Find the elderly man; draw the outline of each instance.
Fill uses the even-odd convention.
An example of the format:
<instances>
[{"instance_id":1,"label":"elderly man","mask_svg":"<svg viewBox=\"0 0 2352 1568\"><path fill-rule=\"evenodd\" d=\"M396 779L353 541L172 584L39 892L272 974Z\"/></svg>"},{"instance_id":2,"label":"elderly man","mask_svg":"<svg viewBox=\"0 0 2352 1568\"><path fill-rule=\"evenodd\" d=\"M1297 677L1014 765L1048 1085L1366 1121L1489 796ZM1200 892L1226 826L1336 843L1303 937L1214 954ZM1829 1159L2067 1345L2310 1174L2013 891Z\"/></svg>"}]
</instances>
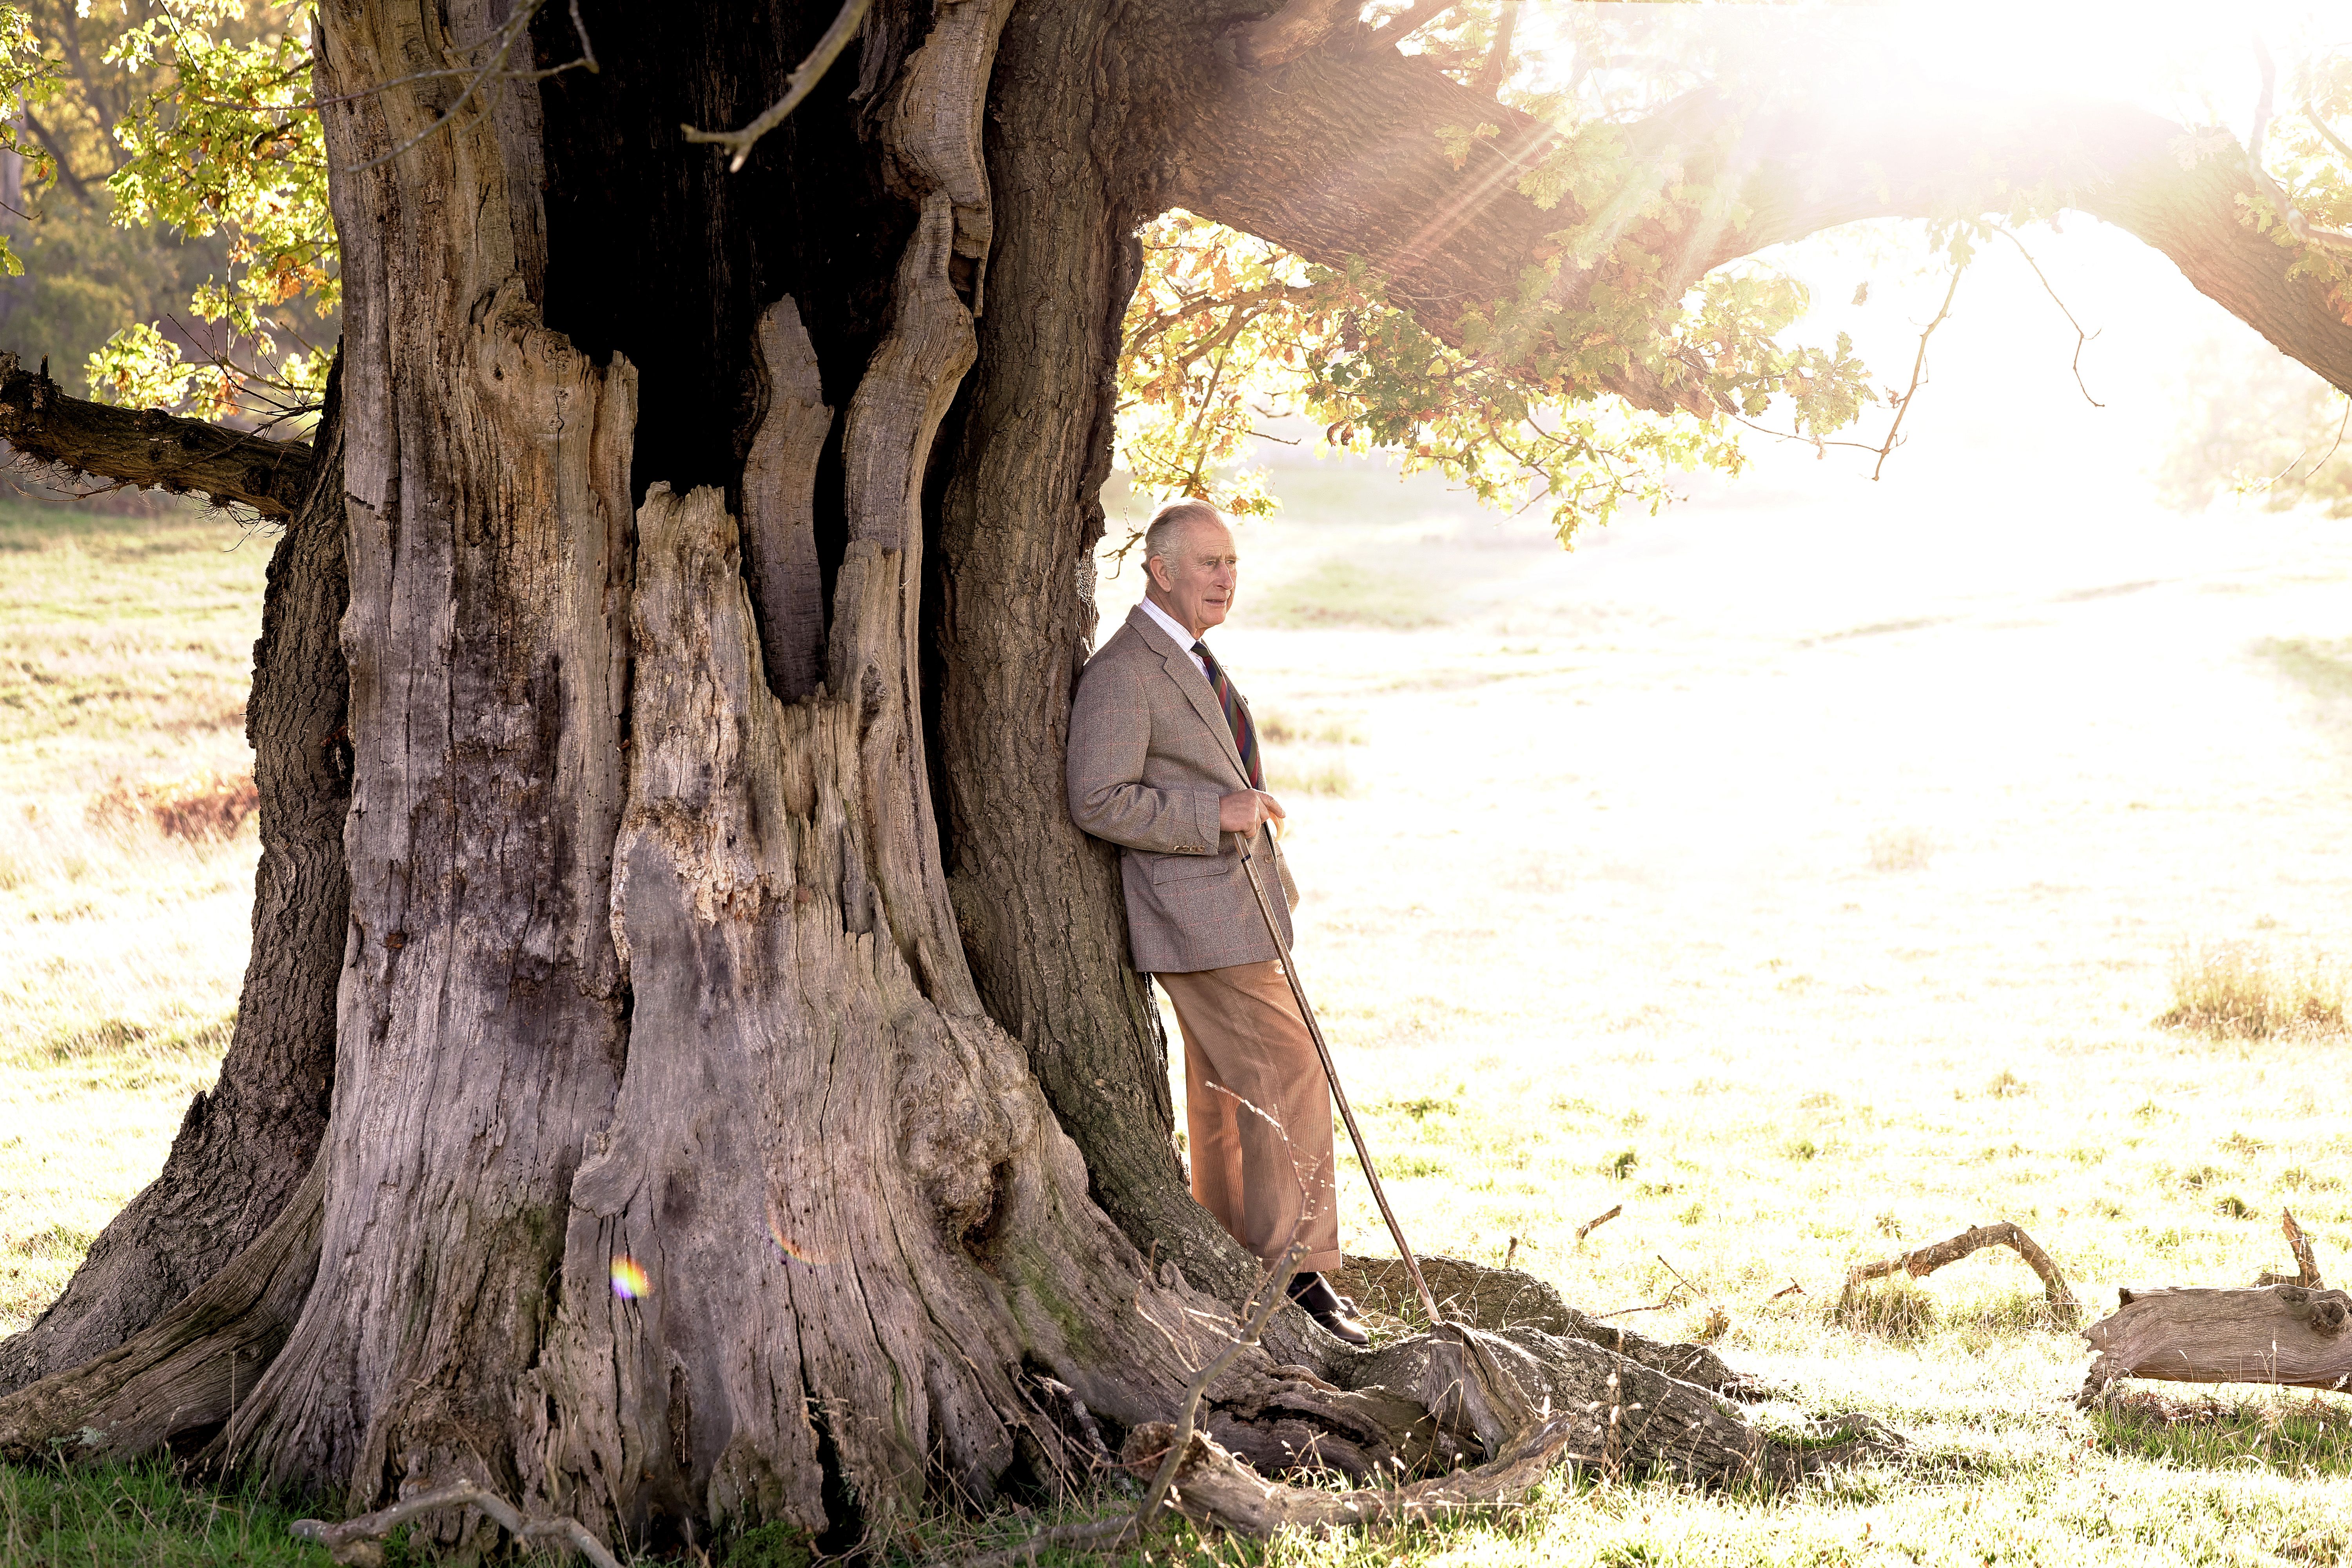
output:
<instances>
[{"instance_id":1,"label":"elderly man","mask_svg":"<svg viewBox=\"0 0 2352 1568\"><path fill-rule=\"evenodd\" d=\"M1263 1261L1277 1258L1297 1237L1307 1247L1290 1295L1328 1330L1354 1344L1369 1340L1352 1308L1321 1276L1339 1262L1329 1089L1241 861L1247 846L1279 874L1285 944L1296 889L1269 826L1285 814L1265 784L1250 710L1202 638L1231 613L1239 564L1232 533L1213 507L1189 500L1161 507L1146 532L1146 596L1085 668L1075 698L1067 757L1068 809L1084 831L1118 845L1133 963L1155 976L1174 1005L1183 1039L1192 1193L1233 1237Z\"/></svg>"}]
</instances>

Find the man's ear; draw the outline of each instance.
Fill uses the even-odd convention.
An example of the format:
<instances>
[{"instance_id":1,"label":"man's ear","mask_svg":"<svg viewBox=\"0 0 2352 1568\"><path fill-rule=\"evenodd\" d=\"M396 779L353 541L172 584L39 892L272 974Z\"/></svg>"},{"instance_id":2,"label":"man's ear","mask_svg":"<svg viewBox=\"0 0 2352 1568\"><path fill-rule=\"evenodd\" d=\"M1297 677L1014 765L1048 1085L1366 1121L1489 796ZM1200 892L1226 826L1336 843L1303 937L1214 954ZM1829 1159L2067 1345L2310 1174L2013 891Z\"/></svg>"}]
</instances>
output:
<instances>
[{"instance_id":1,"label":"man's ear","mask_svg":"<svg viewBox=\"0 0 2352 1568\"><path fill-rule=\"evenodd\" d=\"M1155 556L1147 557L1144 564L1148 582L1165 593L1172 585L1163 574L1165 563L1164 557Z\"/></svg>"}]
</instances>

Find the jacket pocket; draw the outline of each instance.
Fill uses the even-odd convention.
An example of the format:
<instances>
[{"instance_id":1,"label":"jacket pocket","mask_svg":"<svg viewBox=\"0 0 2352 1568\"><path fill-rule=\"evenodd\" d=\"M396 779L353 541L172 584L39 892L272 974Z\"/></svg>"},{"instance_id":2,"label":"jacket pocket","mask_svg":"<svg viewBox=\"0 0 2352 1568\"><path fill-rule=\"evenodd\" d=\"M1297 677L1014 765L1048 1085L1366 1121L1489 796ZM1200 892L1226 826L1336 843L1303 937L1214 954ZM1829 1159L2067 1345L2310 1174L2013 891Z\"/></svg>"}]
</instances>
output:
<instances>
[{"instance_id":1,"label":"jacket pocket","mask_svg":"<svg viewBox=\"0 0 2352 1568\"><path fill-rule=\"evenodd\" d=\"M1146 877L1155 886L1207 879L1228 874L1234 863L1221 853L1205 855L1153 855L1146 858Z\"/></svg>"}]
</instances>

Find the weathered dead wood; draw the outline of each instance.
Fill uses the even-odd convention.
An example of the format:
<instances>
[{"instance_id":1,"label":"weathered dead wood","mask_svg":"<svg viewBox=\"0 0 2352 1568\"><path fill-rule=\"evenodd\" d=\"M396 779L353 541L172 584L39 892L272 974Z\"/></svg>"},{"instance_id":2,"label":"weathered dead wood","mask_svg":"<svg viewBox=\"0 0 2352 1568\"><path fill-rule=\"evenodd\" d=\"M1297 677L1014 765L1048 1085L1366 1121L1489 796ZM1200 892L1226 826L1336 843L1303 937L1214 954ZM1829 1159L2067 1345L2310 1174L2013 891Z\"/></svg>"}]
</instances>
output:
<instances>
[{"instance_id":1,"label":"weathered dead wood","mask_svg":"<svg viewBox=\"0 0 2352 1568\"><path fill-rule=\"evenodd\" d=\"M1901 1439L1864 1415L1817 1426L1803 1447L1776 1440L1727 1409L1706 1392L1582 1341L1561 1340L1528 1327L1499 1335L1451 1323L1372 1357L1381 1384L1412 1388L1460 1451L1485 1453L1486 1463L1406 1484L1339 1491L1272 1483L1205 1437L1196 1436L1181 1452L1174 1474L1176 1507L1193 1521L1263 1537L1281 1529L1383 1526L1493 1510L1520 1500L1558 1463L1570 1463L1613 1478L1664 1472L1697 1485L1789 1484L1809 1474L1900 1450ZM1132 1431L1122 1461L1136 1468L1164 1459L1176 1429L1156 1422Z\"/></svg>"},{"instance_id":2,"label":"weathered dead wood","mask_svg":"<svg viewBox=\"0 0 2352 1568\"><path fill-rule=\"evenodd\" d=\"M1576 1240L1580 1243L1599 1227L1622 1215L1623 1206L1620 1205L1615 1205L1580 1226L1575 1232Z\"/></svg>"},{"instance_id":3,"label":"weathered dead wood","mask_svg":"<svg viewBox=\"0 0 2352 1568\"><path fill-rule=\"evenodd\" d=\"M1457 1258L1433 1254L1420 1259L1426 1280L1448 1318L1493 1332L1532 1328L1559 1339L1586 1341L1678 1380L1734 1398L1759 1398L1763 1392L1754 1381L1728 1367L1714 1352L1703 1346L1670 1343L1645 1337L1570 1306L1550 1285L1532 1276L1507 1269L1494 1269ZM1396 1260L1350 1257L1332 1275L1335 1286L1373 1310L1412 1322L1419 1316L1412 1287Z\"/></svg>"},{"instance_id":4,"label":"weathered dead wood","mask_svg":"<svg viewBox=\"0 0 2352 1568\"><path fill-rule=\"evenodd\" d=\"M0 438L37 463L180 494L201 493L218 502L248 506L270 520L289 517L302 499L314 464L309 443L269 439L152 410L131 410L66 396L44 372L23 370L15 353L0 350Z\"/></svg>"},{"instance_id":5,"label":"weathered dead wood","mask_svg":"<svg viewBox=\"0 0 2352 1568\"><path fill-rule=\"evenodd\" d=\"M417 1492L385 1509L331 1525L313 1519L296 1520L290 1527L291 1534L327 1547L333 1562L366 1568L379 1568L386 1556L374 1543L411 1520L445 1508L461 1506L478 1510L518 1541L556 1540L573 1548L598 1568L621 1568L615 1556L578 1521L564 1517L527 1516L503 1497L469 1480Z\"/></svg>"},{"instance_id":6,"label":"weathered dead wood","mask_svg":"<svg viewBox=\"0 0 2352 1568\"><path fill-rule=\"evenodd\" d=\"M2093 1403L2108 1384L2126 1377L2188 1383L2254 1383L2341 1391L2352 1388L2352 1299L2345 1292L2284 1285L2246 1289L2182 1288L2141 1291L2121 1290L2119 1310L2083 1331L2096 1353L2077 1402Z\"/></svg>"},{"instance_id":7,"label":"weathered dead wood","mask_svg":"<svg viewBox=\"0 0 2352 1568\"><path fill-rule=\"evenodd\" d=\"M2297 1267L2297 1273L2290 1277L2266 1270L2259 1274L2254 1283L2258 1288L2275 1285L2296 1285L2312 1289L2324 1289L2324 1282L2313 1247L2291 1212L2282 1210L2282 1227Z\"/></svg>"},{"instance_id":8,"label":"weathered dead wood","mask_svg":"<svg viewBox=\"0 0 2352 1568\"><path fill-rule=\"evenodd\" d=\"M793 298L788 295L763 310L756 327L758 355L766 387L766 406L746 458L741 487L743 568L755 608L763 658L772 690L788 702L816 691L824 676L824 606L814 520L814 489L820 458L835 414L823 401L818 359Z\"/></svg>"},{"instance_id":9,"label":"weathered dead wood","mask_svg":"<svg viewBox=\"0 0 2352 1568\"><path fill-rule=\"evenodd\" d=\"M58 1434L79 1434L75 1458L130 1458L173 1442L205 1436L232 1417L285 1343L318 1271L327 1163L321 1158L287 1202L277 1219L230 1264L143 1331L89 1363L55 1373L0 1399L0 1455L19 1459L45 1453Z\"/></svg>"},{"instance_id":10,"label":"weathered dead wood","mask_svg":"<svg viewBox=\"0 0 2352 1568\"><path fill-rule=\"evenodd\" d=\"M1946 1240L1889 1259L1856 1266L1847 1276L1842 1300L1851 1301L1866 1283L1903 1271L1916 1279L1990 1246L2007 1246L2016 1252L2042 1279L2052 1310L2073 1319L2082 1310L2057 1265L2042 1247L2011 1221L1976 1226Z\"/></svg>"}]
</instances>

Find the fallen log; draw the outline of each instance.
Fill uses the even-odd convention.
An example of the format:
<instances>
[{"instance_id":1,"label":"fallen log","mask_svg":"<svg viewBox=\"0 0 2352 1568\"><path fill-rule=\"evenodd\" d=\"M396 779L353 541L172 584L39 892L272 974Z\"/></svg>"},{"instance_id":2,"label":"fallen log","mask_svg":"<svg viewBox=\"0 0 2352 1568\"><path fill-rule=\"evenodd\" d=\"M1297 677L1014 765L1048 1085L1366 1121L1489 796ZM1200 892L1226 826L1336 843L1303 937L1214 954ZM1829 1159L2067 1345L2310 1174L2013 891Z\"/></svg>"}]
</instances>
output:
<instances>
[{"instance_id":1,"label":"fallen log","mask_svg":"<svg viewBox=\"0 0 2352 1568\"><path fill-rule=\"evenodd\" d=\"M2325 1288L2315 1249L2290 1210L2282 1212L2283 1229L2299 1270L2294 1277L2263 1271L2252 1289L2183 1288L2119 1291L2120 1310L2083 1331L2095 1353L2076 1404L2086 1406L2097 1401L2110 1384L2125 1377L2193 1383L2258 1383L2344 1392L2352 1386L2352 1295Z\"/></svg>"},{"instance_id":2,"label":"fallen log","mask_svg":"<svg viewBox=\"0 0 2352 1568\"><path fill-rule=\"evenodd\" d=\"M2131 1377L2186 1383L2257 1383L2343 1392L2352 1387L2352 1297L2341 1290L2313 1289L2294 1284L2236 1289L2186 1288L2120 1292L2119 1310L2083 1331L2096 1353L2077 1402L2088 1405L2117 1379Z\"/></svg>"},{"instance_id":3,"label":"fallen log","mask_svg":"<svg viewBox=\"0 0 2352 1568\"><path fill-rule=\"evenodd\" d=\"M2006 1221L1971 1228L1943 1241L1882 1261L1857 1266L1848 1273L1841 1302L1851 1302L1865 1284L1903 1271L1916 1279L1992 1245L2006 1246L2015 1251L2040 1277L2052 1310L2070 1322L2078 1320L2083 1310L2051 1255L2017 1226Z\"/></svg>"}]
</instances>

